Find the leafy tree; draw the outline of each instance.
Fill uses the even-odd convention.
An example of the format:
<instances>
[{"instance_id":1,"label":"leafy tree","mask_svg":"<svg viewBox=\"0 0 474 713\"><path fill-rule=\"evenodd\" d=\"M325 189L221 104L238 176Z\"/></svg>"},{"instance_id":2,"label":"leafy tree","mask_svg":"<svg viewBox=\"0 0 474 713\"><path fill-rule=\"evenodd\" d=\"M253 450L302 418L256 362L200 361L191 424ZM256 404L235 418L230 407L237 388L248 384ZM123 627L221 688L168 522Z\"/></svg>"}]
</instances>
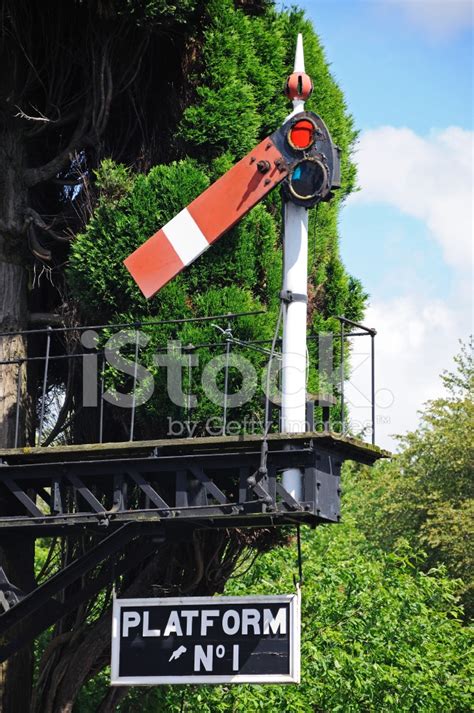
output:
<instances>
[{"instance_id":1,"label":"leafy tree","mask_svg":"<svg viewBox=\"0 0 474 713\"><path fill-rule=\"evenodd\" d=\"M117 710L128 713L140 709L144 713L190 711L243 713L297 711L325 711L346 713L407 711L467 713L473 702L472 675L472 631L462 626L460 609L456 604L456 584L447 578L442 568L423 575L419 568L420 561L406 543L395 552L386 554L375 551L348 515L338 527L326 526L302 533L304 581L302 589L302 636L301 649L302 679L300 685L260 685L159 687L146 690L134 688ZM293 579L296 572L296 546L279 548L266 553L242 576L229 580L225 593L230 595L283 593L294 591ZM93 713L94 703L107 687L107 671L85 686L78 703L77 713Z\"/></svg>"},{"instance_id":2,"label":"leafy tree","mask_svg":"<svg viewBox=\"0 0 474 713\"><path fill-rule=\"evenodd\" d=\"M4 170L0 179L0 272L4 298L0 306L0 325L3 330L25 329L31 312L54 308L67 297L61 275L68 242L88 217L90 194L81 188L89 173L107 155L135 166L147 167L171 155L169 131L173 121L165 119L179 103L178 95L186 81L179 63L186 58L186 40L191 26L195 32L200 17L195 0L183 0L179 5L162 0L139 3L117 0L89 2L48 0L40 4L7 0L2 5L0 24L0 54L5 70L0 81L0 156ZM7 446L11 438L13 417L9 410L11 397L7 386L0 421L0 440ZM24 355L25 346L18 338L2 339L0 347L7 355ZM56 290L48 290L43 281L39 289L30 290L34 275L47 267Z\"/></svg>"},{"instance_id":3,"label":"leafy tree","mask_svg":"<svg viewBox=\"0 0 474 713\"><path fill-rule=\"evenodd\" d=\"M428 552L425 568L443 565L451 576L462 579L464 600L468 615L474 611L474 563L471 543L474 535L473 475L474 409L474 368L471 339L455 359L456 369L453 373L444 372L441 378L447 395L427 403L422 413L419 428L400 438L401 453L388 462L380 462L371 472L367 469L355 469L351 490L351 499L360 524L369 538L383 548L391 550L400 538L408 540L414 548L420 548Z\"/></svg>"}]
</instances>

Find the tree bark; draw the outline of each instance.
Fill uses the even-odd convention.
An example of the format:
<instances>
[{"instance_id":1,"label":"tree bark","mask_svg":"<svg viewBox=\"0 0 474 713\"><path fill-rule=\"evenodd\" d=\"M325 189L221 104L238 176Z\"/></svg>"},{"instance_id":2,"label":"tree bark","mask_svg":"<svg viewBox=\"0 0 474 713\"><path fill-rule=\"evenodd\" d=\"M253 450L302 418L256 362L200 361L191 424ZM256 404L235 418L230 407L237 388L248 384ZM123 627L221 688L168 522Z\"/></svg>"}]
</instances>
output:
<instances>
[{"instance_id":1,"label":"tree bark","mask_svg":"<svg viewBox=\"0 0 474 713\"><path fill-rule=\"evenodd\" d=\"M54 651L53 656L43 661L32 709L36 713L71 713L78 694L84 682L90 678L93 672L102 669L109 657L111 629L111 611L109 610L91 625L77 627L71 638ZM168 565L170 554L170 548L164 548L163 554L154 556L130 587L121 595L130 597L151 595L151 583L160 580L160 574ZM97 709L101 709L98 701Z\"/></svg>"},{"instance_id":2,"label":"tree bark","mask_svg":"<svg viewBox=\"0 0 474 713\"><path fill-rule=\"evenodd\" d=\"M19 408L17 413L17 399L19 391L20 398L26 395L26 366L22 361L26 356L26 348L24 336L16 334L0 336L0 362L11 361L12 364L0 364L0 441L1 447L6 448L24 444L25 413L23 409ZM21 265L14 264L3 261L0 255L0 328L2 332L26 328L26 274Z\"/></svg>"},{"instance_id":3,"label":"tree bark","mask_svg":"<svg viewBox=\"0 0 474 713\"><path fill-rule=\"evenodd\" d=\"M13 333L27 328L27 276L24 264L24 255L17 231L23 220L26 191L22 184L21 173L23 162L21 146L12 134L0 133L0 163L3 173L0 179L0 213L4 230L0 234L0 332L13 332L0 337L0 361L15 362L10 364L0 364L0 447L7 448L24 445L25 433L25 405L27 401L26 365L23 361L26 356L26 342L24 336ZM0 713L27 713L30 709L33 668L33 646L25 647L0 666ZM0 539L0 563L11 582L24 591L30 591L34 586L34 540L30 537L2 535ZM14 497L0 487L0 516L18 513L18 505ZM16 409L18 396L20 400L20 409Z\"/></svg>"}]
</instances>

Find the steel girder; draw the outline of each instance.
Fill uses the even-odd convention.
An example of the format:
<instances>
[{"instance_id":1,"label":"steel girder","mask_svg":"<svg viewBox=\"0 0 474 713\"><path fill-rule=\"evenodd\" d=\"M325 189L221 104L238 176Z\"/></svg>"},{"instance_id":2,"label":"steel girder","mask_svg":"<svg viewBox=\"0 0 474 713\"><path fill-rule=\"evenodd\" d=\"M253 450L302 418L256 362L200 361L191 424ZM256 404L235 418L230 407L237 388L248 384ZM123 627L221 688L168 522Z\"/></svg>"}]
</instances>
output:
<instances>
[{"instance_id":1,"label":"steel girder","mask_svg":"<svg viewBox=\"0 0 474 713\"><path fill-rule=\"evenodd\" d=\"M0 488L6 489L22 506L24 514L0 517L0 533L15 530L30 531L33 536L72 533L85 528L112 528L128 523L159 523L169 529L184 521L206 527L234 527L279 525L300 522L316 525L320 522L336 522L339 517L339 482L340 468L345 456L343 449L326 448L310 439L296 443L272 442L265 452L254 443L238 447L232 444L208 452L202 449L163 454L156 450L147 456L125 455L72 460L4 464L0 466ZM281 475L286 468L301 468L303 480L303 498L298 502L283 488Z\"/></svg>"}]
</instances>

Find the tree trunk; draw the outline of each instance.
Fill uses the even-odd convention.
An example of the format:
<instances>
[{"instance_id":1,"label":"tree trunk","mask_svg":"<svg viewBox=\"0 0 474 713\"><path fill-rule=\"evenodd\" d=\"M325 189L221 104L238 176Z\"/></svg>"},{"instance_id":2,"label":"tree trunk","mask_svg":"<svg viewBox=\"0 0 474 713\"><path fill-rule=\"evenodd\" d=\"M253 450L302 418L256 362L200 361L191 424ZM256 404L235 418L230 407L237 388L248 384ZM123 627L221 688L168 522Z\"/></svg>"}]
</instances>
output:
<instances>
[{"instance_id":1,"label":"tree trunk","mask_svg":"<svg viewBox=\"0 0 474 713\"><path fill-rule=\"evenodd\" d=\"M23 168L24 164L21 137L6 128L0 135L0 332L12 332L12 335L0 336L0 361L10 361L21 360L26 357L26 342L22 336L13 332L27 328L27 278L24 264L26 252L22 232L24 221L27 193L23 183ZM26 372L25 365L14 363L0 365L0 446L4 448L14 447L16 439L20 443L21 436L24 432L24 414L20 408L18 423L16 415L18 381L20 377L20 397L26 395Z\"/></svg>"},{"instance_id":2,"label":"tree trunk","mask_svg":"<svg viewBox=\"0 0 474 713\"><path fill-rule=\"evenodd\" d=\"M3 174L0 180L0 215L3 227L13 228L12 234L4 230L0 235L0 332L24 330L27 325L27 276L24 264L24 249L16 229L23 222L25 193L19 171L23 168L22 152L10 135L0 134L0 162ZM0 361L19 361L21 363L0 364L0 448L7 448L24 445L25 426L26 382L26 365L21 362L26 356L26 341L21 335L13 334L0 337ZM28 713L30 705L33 670L33 646L27 646L0 666L0 713ZM24 591L30 591L34 586L34 540L28 536L6 536L2 534L0 538L0 563L11 582ZM5 491L0 484L0 516L18 513L19 505L13 496ZM20 407L17 414L16 403L20 395Z\"/></svg>"},{"instance_id":3,"label":"tree trunk","mask_svg":"<svg viewBox=\"0 0 474 713\"><path fill-rule=\"evenodd\" d=\"M63 644L55 649L53 655L41 662L39 678L35 692L32 710L36 713L72 713L77 696L84 682L90 678L93 671L97 672L107 663L110 655L111 612L110 610L91 625L83 624L75 629L70 639L66 638ZM159 581L162 570L168 566L170 559L170 548L164 548L163 554L154 556L130 587L121 596L151 596L151 584L155 581ZM98 701L97 710L110 710L102 704Z\"/></svg>"},{"instance_id":4,"label":"tree trunk","mask_svg":"<svg viewBox=\"0 0 474 713\"><path fill-rule=\"evenodd\" d=\"M26 391L26 367L20 361L26 357L26 346L24 338L20 335L12 335L0 337L0 362L18 360L19 363L5 364L0 364L0 443L2 448L24 445L25 414L23 408L17 408L18 392L23 403ZM19 265L2 261L0 255L0 328L2 332L26 328L26 277L25 270Z\"/></svg>"}]
</instances>

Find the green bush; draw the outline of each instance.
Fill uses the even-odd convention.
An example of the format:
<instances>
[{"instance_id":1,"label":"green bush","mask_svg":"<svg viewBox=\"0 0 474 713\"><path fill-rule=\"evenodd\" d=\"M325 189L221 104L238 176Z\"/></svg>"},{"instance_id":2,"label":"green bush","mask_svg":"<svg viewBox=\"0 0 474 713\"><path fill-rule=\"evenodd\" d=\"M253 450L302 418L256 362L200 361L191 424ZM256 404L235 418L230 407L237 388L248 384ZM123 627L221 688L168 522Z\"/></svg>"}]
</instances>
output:
<instances>
[{"instance_id":1,"label":"green bush","mask_svg":"<svg viewBox=\"0 0 474 713\"><path fill-rule=\"evenodd\" d=\"M144 713L192 711L211 713L285 713L289 711L337 713L386 712L461 713L472 709L473 686L472 630L462 626L456 595L456 583L446 578L443 569L423 574L413 551L406 543L394 553L384 554L374 550L348 517L343 525L319 527L316 531L303 530L302 537L304 582L302 589L302 631L301 652L302 676L300 685L161 686L150 689L133 688L118 709L123 713L140 709ZM296 546L278 548L262 556L247 573L229 581L225 593L229 595L291 593L294 589L293 579L297 572ZM99 699L105 692L108 677L106 672L85 688L77 712L86 713L93 710L88 702L93 694Z\"/></svg>"}]
</instances>

